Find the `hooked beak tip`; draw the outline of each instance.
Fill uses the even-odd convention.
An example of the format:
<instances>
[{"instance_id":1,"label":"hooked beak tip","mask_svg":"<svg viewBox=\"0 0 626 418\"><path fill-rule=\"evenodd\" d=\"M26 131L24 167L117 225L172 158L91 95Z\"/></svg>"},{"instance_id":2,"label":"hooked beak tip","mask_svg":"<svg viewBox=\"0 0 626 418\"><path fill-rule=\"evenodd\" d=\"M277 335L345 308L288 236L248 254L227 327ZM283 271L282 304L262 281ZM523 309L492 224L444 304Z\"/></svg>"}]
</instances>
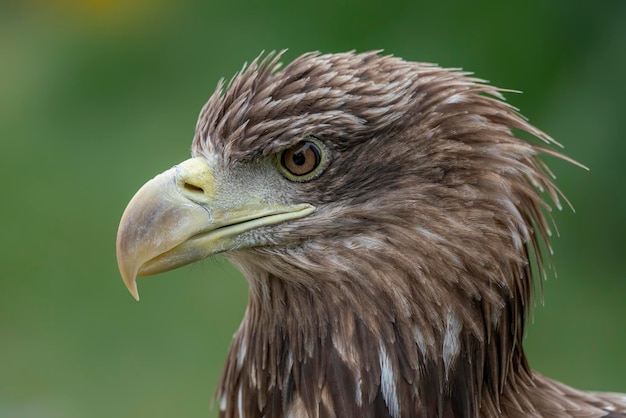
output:
<instances>
[{"instance_id":1,"label":"hooked beak tip","mask_svg":"<svg viewBox=\"0 0 626 418\"><path fill-rule=\"evenodd\" d=\"M139 296L136 281L134 280L130 281L132 282L127 283L127 287L129 291L136 301L139 301Z\"/></svg>"}]
</instances>

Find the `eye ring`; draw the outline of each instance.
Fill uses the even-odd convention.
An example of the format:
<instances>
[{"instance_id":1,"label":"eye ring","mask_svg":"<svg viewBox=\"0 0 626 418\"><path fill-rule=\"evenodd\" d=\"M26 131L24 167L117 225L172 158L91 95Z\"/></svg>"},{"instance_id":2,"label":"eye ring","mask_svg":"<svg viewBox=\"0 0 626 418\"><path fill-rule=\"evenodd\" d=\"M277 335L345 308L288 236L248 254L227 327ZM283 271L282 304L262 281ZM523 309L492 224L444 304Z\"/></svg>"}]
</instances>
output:
<instances>
[{"instance_id":1,"label":"eye ring","mask_svg":"<svg viewBox=\"0 0 626 418\"><path fill-rule=\"evenodd\" d=\"M322 143L316 138L312 136L306 136L303 140L292 146L284 150L279 154L277 163L280 170L283 175L290 180L295 181L302 182L311 180L319 175L324 167L326 159L326 150Z\"/></svg>"}]
</instances>

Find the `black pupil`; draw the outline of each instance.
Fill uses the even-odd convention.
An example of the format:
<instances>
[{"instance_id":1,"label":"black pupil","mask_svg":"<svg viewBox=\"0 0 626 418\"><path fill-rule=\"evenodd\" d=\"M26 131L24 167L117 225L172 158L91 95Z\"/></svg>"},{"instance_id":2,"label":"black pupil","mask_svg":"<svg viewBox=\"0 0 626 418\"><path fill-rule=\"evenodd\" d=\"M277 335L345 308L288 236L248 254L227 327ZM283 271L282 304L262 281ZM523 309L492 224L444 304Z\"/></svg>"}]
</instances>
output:
<instances>
[{"instance_id":1,"label":"black pupil","mask_svg":"<svg viewBox=\"0 0 626 418\"><path fill-rule=\"evenodd\" d=\"M293 154L292 159L293 163L299 166L303 165L305 162L306 158L302 149L297 152Z\"/></svg>"}]
</instances>

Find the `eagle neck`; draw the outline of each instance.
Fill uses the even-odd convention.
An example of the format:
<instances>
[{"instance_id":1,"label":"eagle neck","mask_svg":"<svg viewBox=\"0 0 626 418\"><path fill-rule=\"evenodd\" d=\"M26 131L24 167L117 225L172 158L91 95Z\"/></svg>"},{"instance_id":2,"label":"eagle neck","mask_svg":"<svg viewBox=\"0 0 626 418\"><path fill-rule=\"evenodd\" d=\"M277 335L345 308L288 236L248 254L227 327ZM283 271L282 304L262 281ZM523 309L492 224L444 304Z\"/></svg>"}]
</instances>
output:
<instances>
[{"instance_id":1,"label":"eagle neck","mask_svg":"<svg viewBox=\"0 0 626 418\"><path fill-rule=\"evenodd\" d=\"M345 277L304 277L288 280L266 272L261 276L257 274L251 282L250 298L243 322L235 335L218 391L222 417L287 416L319 417L326 416L400 417L410 410L417 417L479 417L479 411L500 411L498 399L504 388L532 386L532 377L522 350L523 320L518 317L525 307L512 305L518 299L510 289L502 289L502 300L508 302L496 308L488 301L470 297L463 310L453 310L454 301L431 305L426 301L406 303L407 295L398 294L398 286L387 285L385 289L369 287L370 280L349 280ZM373 276L382 272L369 268ZM393 281L388 272L384 272L388 280Z\"/></svg>"}]
</instances>

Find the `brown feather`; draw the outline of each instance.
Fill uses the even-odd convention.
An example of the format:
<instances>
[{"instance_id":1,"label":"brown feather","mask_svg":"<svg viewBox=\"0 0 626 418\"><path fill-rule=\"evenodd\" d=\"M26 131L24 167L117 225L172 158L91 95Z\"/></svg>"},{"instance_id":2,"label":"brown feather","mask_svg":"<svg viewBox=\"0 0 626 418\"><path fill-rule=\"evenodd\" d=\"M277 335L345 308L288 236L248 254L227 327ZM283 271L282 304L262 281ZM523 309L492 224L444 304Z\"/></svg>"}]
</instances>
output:
<instances>
[{"instance_id":1,"label":"brown feather","mask_svg":"<svg viewBox=\"0 0 626 418\"><path fill-rule=\"evenodd\" d=\"M571 160L548 147L556 143L502 100L501 90L457 70L370 53L304 54L279 72L278 54L256 59L227 84L221 83L201 112L193 145L193 156L218 156L228 168L270 158L310 133L323 142L332 157L321 177L306 183L285 183L283 191L294 202L309 202L318 208L310 216L273 227L274 244L230 252L226 256L243 272L250 285L250 300L243 322L235 335L218 391L222 417L590 417L626 417L625 396L580 392L531 371L521 346L536 277L544 276L547 264L540 247L549 245L550 204L560 207L561 194L539 154ZM523 130L538 139L537 143L522 141L512 131Z\"/></svg>"}]
</instances>

